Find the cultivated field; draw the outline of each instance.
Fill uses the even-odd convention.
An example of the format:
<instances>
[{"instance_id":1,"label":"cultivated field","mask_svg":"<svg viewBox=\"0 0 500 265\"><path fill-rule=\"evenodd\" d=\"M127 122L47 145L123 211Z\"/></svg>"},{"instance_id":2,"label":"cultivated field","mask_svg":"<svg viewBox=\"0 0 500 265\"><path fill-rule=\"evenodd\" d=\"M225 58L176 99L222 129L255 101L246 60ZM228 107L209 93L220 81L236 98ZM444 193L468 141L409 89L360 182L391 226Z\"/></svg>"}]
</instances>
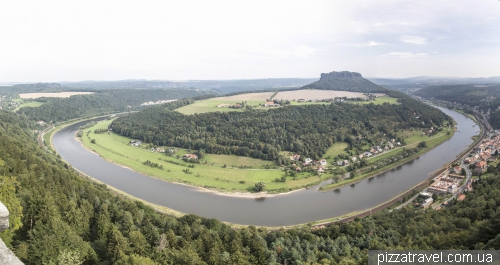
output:
<instances>
[{"instance_id":1,"label":"cultivated field","mask_svg":"<svg viewBox=\"0 0 500 265\"><path fill-rule=\"evenodd\" d=\"M235 109L228 106L238 103L245 102L246 105L256 109L268 110L274 108L266 108L261 106L275 93L271 92L264 92L260 93L249 93L241 94L225 97L218 97L205 100L201 100L197 101L192 104L176 109L177 111L186 115L189 115L197 113L218 112L243 112L245 108ZM316 102L316 100L328 99L332 99L336 97L345 97L349 98L366 97L363 93L342 91L320 90L298 90L296 91L282 91L277 93L273 98L275 100L290 100L292 105L323 104L332 104L329 102ZM395 98L388 97L383 94L376 93L377 99L370 101L355 102L362 104L372 103L377 104L381 104L386 102L392 104L398 104ZM297 102L298 99L304 99L304 102ZM308 100L312 100L312 102L308 102Z\"/></svg>"},{"instance_id":2,"label":"cultivated field","mask_svg":"<svg viewBox=\"0 0 500 265\"><path fill-rule=\"evenodd\" d=\"M221 100L234 101L232 100L239 101L256 101L260 100L264 102L271 97L274 93L272 92L263 92L261 93L249 93L241 94L225 97L219 97L211 99L212 100Z\"/></svg>"},{"instance_id":3,"label":"cultivated field","mask_svg":"<svg viewBox=\"0 0 500 265\"><path fill-rule=\"evenodd\" d=\"M292 100L296 100L300 99L311 100L332 99L336 97L340 97L355 98L360 97L364 98L366 97L363 93L355 92L344 91L324 90L297 90L295 91L286 91L280 92L272 99ZM377 96L382 96L385 94L374 94Z\"/></svg>"},{"instance_id":4,"label":"cultivated field","mask_svg":"<svg viewBox=\"0 0 500 265\"><path fill-rule=\"evenodd\" d=\"M60 92L58 93L27 93L19 94L20 98L25 99L34 99L44 97L49 97L64 98L68 98L71 96L75 95L90 94L94 94L94 92Z\"/></svg>"}]
</instances>

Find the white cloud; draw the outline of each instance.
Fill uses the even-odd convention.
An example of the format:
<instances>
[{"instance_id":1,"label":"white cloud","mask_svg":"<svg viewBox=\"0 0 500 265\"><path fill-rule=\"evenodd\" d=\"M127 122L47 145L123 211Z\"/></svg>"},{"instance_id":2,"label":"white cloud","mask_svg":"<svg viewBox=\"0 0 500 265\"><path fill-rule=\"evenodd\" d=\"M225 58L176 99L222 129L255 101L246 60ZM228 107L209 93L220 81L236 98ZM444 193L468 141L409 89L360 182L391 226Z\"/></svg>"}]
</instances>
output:
<instances>
[{"instance_id":1,"label":"white cloud","mask_svg":"<svg viewBox=\"0 0 500 265\"><path fill-rule=\"evenodd\" d=\"M425 53L420 53L402 52L390 52L383 55L381 56L385 58L391 58L389 57L396 58L408 59L415 58L421 58L426 57L429 55Z\"/></svg>"},{"instance_id":2,"label":"white cloud","mask_svg":"<svg viewBox=\"0 0 500 265\"><path fill-rule=\"evenodd\" d=\"M386 43L371 41L368 43L368 46L372 47L376 46L387 45Z\"/></svg>"},{"instance_id":3,"label":"white cloud","mask_svg":"<svg viewBox=\"0 0 500 265\"><path fill-rule=\"evenodd\" d=\"M428 43L426 38L415 36L404 36L400 38L401 41L405 43L420 45L426 44Z\"/></svg>"}]
</instances>

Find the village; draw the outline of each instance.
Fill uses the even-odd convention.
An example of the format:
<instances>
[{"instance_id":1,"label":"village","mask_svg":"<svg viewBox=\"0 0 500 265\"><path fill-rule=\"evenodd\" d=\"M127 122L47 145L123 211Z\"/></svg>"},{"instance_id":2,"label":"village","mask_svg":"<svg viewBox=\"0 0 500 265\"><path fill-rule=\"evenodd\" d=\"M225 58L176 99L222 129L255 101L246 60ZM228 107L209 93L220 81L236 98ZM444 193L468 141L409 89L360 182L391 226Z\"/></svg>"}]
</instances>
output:
<instances>
[{"instance_id":1,"label":"village","mask_svg":"<svg viewBox=\"0 0 500 265\"><path fill-rule=\"evenodd\" d=\"M488 170L489 166L496 166L497 157L500 147L500 136L494 133L489 135L462 160L460 165L449 166L445 171L437 176L431 181L431 185L418 195L413 205L425 209L431 207L435 210L439 210L447 206L450 200L455 199L460 201L466 198L465 194L473 189L472 184L480 179L478 177L484 177Z\"/></svg>"}]
</instances>

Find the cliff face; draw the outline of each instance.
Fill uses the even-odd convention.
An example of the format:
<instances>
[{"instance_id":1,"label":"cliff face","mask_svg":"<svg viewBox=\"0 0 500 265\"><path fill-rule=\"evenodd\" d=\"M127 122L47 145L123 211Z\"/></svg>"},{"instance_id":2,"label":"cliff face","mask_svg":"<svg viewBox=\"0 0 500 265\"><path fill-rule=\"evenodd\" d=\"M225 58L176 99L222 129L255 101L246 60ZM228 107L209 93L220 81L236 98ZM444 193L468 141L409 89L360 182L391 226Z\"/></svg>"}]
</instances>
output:
<instances>
[{"instance_id":1,"label":"cliff face","mask_svg":"<svg viewBox=\"0 0 500 265\"><path fill-rule=\"evenodd\" d=\"M362 75L359 73L354 72L342 71L343 72L338 72L322 73L320 79L321 80L323 80L331 78L362 78Z\"/></svg>"},{"instance_id":2,"label":"cliff face","mask_svg":"<svg viewBox=\"0 0 500 265\"><path fill-rule=\"evenodd\" d=\"M0 264L4 264L21 265L23 264L11 250L6 246L4 242L0 239ZM5 205L4 204L0 202L0 231L3 231L9 228L9 212Z\"/></svg>"},{"instance_id":3,"label":"cliff face","mask_svg":"<svg viewBox=\"0 0 500 265\"><path fill-rule=\"evenodd\" d=\"M349 91L353 92L374 93L376 92L383 93L388 90L375 84L366 79L364 79L360 73L344 71L340 72L322 73L319 81L310 84L302 87L304 88L324 90L328 90Z\"/></svg>"}]
</instances>

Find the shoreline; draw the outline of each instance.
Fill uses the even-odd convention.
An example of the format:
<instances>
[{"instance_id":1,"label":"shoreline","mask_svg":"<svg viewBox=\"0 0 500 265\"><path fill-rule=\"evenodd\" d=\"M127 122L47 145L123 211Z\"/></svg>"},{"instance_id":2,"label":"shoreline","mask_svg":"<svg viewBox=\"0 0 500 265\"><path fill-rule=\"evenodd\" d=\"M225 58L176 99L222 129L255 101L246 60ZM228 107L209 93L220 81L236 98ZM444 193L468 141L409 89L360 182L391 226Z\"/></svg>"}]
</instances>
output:
<instances>
[{"instance_id":1,"label":"shoreline","mask_svg":"<svg viewBox=\"0 0 500 265\"><path fill-rule=\"evenodd\" d=\"M92 150L88 147L75 135L75 140L79 142L81 146L90 152L100 157L106 161L121 167L135 172L143 175L149 177L163 181L169 183L177 184L187 186L192 188L196 188L199 192L210 192L220 196L225 196L239 198L247 198L254 199L274 197L282 195L287 195L297 191L305 190L307 188L302 188L283 193L275 193L277 194L269 193L265 193L261 192L259 193L237 192L226 192L218 190L210 189L203 187L191 185L184 183L172 181L168 181L157 177L148 175L133 169L133 168L117 163L114 161L106 159L96 152Z\"/></svg>"},{"instance_id":2,"label":"shoreline","mask_svg":"<svg viewBox=\"0 0 500 265\"><path fill-rule=\"evenodd\" d=\"M265 227L271 229L278 229L283 228L287 229L295 227L307 227L317 225L327 225L332 223L349 221L350 219L363 214L369 210L374 210L374 207L384 209L384 207L386 202L364 210L351 212L351 213L326 219L314 221L309 223L305 223L287 226L258 226L261 227ZM306 188L297 189L289 192L273 194L265 193L251 193L239 192L229 193L191 185L183 183L161 180L166 182L185 185L196 189L197 191L214 193L218 195L231 197L250 198L263 198L289 194L298 191L306 189ZM228 222L223 222L229 225L234 229L236 229L248 226L246 225L236 224ZM119 191L118 193L125 197L142 201L144 201L126 193ZM164 209L169 207L163 206L159 207L157 205L153 206L157 211L171 214L159 209L160 208ZM112 191L117 192L116 188L109 185L105 184ZM115 163L115 164L133 171L138 172L130 168L116 163ZM84 175L92 181L99 183L91 177ZM387 170L397 167L399 165L395 165ZM92 152L92 151L84 145L85 149ZM355 181L358 183L366 178ZM140 174L150 177L151 177L142 173ZM153 205L151 202L146 204ZM78 142L83 145L81 141ZM411 160L418 158L416 157ZM353 183L349 183L348 185ZM395 197L401 196L399 195Z\"/></svg>"}]
</instances>

